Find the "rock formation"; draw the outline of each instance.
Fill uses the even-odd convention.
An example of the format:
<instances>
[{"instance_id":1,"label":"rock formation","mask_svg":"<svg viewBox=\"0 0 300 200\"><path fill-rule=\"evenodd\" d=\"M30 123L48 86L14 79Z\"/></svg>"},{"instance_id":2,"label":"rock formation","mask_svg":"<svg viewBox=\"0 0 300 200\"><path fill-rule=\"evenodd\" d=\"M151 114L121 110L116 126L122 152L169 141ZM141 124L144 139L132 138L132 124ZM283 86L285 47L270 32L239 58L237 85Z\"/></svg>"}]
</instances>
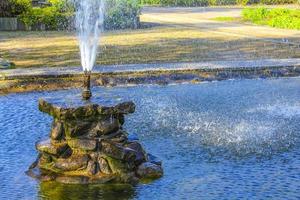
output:
<instances>
[{"instance_id":1,"label":"rock formation","mask_svg":"<svg viewBox=\"0 0 300 200\"><path fill-rule=\"evenodd\" d=\"M125 121L124 115L135 112L135 104L132 102L125 102L107 106L89 103L83 101L78 104L71 103L71 107L68 103L63 103L53 99L40 99L39 104L39 109L43 112L47 113L54 118L50 134L50 138L44 141L36 142L36 148L39 153L38 159L29 167L27 174L43 181L49 181L53 180L65 183L78 183L82 184L93 183L104 183L111 182L137 184L140 178L157 178L162 176L163 172L160 161L151 154L147 154L136 138L129 139L128 134L122 127Z\"/></svg>"}]
</instances>

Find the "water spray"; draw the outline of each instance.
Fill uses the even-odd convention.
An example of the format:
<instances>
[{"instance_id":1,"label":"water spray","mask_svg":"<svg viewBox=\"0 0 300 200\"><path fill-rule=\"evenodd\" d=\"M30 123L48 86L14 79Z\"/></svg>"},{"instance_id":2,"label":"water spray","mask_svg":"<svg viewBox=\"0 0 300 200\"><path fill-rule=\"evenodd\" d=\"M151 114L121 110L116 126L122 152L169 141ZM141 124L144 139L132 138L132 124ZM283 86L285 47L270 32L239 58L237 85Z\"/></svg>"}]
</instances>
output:
<instances>
[{"instance_id":1,"label":"water spray","mask_svg":"<svg viewBox=\"0 0 300 200\"><path fill-rule=\"evenodd\" d=\"M92 95L91 90L91 85L90 81L91 77L91 73L97 58L97 51L100 37L103 29L105 5L104 4L104 0L73 0L75 7L75 24L80 51L81 59L81 63L84 73L84 79L82 97L86 100L90 99Z\"/></svg>"}]
</instances>

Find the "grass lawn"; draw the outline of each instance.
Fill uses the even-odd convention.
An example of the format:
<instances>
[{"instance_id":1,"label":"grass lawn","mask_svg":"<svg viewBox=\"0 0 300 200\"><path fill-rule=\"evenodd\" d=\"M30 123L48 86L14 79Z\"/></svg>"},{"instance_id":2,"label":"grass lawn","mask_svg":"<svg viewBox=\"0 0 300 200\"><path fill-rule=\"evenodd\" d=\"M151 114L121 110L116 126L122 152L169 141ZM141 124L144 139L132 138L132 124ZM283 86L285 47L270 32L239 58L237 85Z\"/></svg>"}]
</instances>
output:
<instances>
[{"instance_id":1,"label":"grass lawn","mask_svg":"<svg viewBox=\"0 0 300 200\"><path fill-rule=\"evenodd\" d=\"M224 22L230 22L241 21L241 18L236 17L222 16L223 17L219 17L211 18L211 20L219 21Z\"/></svg>"},{"instance_id":2,"label":"grass lawn","mask_svg":"<svg viewBox=\"0 0 300 200\"><path fill-rule=\"evenodd\" d=\"M269 42L246 38L240 38L236 36L231 36L219 34L213 34L194 28L185 28L166 26L156 26L156 27L134 30L129 30L117 31L105 33L100 43L101 47L97 60L97 64L118 64L141 63L168 62L212 61L215 60L238 60L243 59L300 57L300 52L297 50L283 44L276 44ZM73 33L63 32L0 32L0 57L7 59L15 63L17 68L36 67L80 66L79 51L76 39Z\"/></svg>"}]
</instances>

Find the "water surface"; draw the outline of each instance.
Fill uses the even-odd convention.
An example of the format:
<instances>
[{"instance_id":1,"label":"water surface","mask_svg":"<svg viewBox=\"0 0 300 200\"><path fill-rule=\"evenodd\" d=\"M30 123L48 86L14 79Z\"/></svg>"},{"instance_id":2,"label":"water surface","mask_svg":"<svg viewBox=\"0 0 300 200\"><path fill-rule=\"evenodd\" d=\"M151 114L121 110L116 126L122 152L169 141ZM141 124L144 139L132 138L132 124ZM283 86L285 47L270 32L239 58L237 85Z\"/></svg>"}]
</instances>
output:
<instances>
[{"instance_id":1,"label":"water surface","mask_svg":"<svg viewBox=\"0 0 300 200\"><path fill-rule=\"evenodd\" d=\"M37 154L34 147L37 140L47 138L50 130L51 118L37 110L37 100L41 97L56 97L63 98L74 95L80 95L80 90L72 90L15 94L0 97L0 199L54 199L58 200L79 199L232 199L300 199L300 78L283 78L281 79L255 80L234 80L197 84L187 84L163 86L149 85L145 86L106 88L94 88L94 94L108 96L116 99L126 97L133 100L137 106L137 112L127 117L126 129L130 132L138 135L146 149L162 159L165 172L164 177L148 184L141 184L134 188L129 188L123 185L113 186L105 186L97 185L83 186L46 183L41 184L24 174L28 166L34 161Z\"/></svg>"}]
</instances>

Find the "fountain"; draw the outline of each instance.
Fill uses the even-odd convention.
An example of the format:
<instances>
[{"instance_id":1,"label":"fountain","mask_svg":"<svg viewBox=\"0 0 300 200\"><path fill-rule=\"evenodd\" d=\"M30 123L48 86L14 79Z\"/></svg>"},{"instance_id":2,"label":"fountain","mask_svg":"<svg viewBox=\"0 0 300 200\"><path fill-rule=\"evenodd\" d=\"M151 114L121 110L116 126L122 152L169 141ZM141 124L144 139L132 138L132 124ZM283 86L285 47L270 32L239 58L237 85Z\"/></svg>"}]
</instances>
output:
<instances>
[{"instance_id":1,"label":"fountain","mask_svg":"<svg viewBox=\"0 0 300 200\"><path fill-rule=\"evenodd\" d=\"M117 100L101 96L96 96L92 97L91 86L91 74L96 58L99 37L103 26L104 6L103 1L85 0L86 1L75 0L74 4L76 9L76 26L78 33L78 37L81 56L81 62L84 73L84 80L82 98L76 96L60 98L45 98L39 100L39 110L46 113L54 118L49 139L35 143L39 154L37 160L32 164L27 172L27 174L42 181L55 181L65 183L87 184L92 183L106 183L108 182L137 184L141 178L157 178L163 175L162 163L155 156L146 153L137 138L130 138L128 133L122 128L125 121L125 115L135 112L135 105L132 101Z\"/></svg>"},{"instance_id":2,"label":"fountain","mask_svg":"<svg viewBox=\"0 0 300 200\"><path fill-rule=\"evenodd\" d=\"M90 88L90 77L94 64L96 60L98 44L103 25L104 17L104 0L99 1L89 0L84 1L78 0L74 0L74 4L76 9L75 24L77 30L81 59L81 63L84 73L84 89L82 95L83 99L87 100L91 98L92 94Z\"/></svg>"},{"instance_id":3,"label":"fountain","mask_svg":"<svg viewBox=\"0 0 300 200\"><path fill-rule=\"evenodd\" d=\"M82 96L84 100L88 100L92 97L91 86L91 72L89 71L85 71L84 74L84 78L83 89Z\"/></svg>"}]
</instances>

